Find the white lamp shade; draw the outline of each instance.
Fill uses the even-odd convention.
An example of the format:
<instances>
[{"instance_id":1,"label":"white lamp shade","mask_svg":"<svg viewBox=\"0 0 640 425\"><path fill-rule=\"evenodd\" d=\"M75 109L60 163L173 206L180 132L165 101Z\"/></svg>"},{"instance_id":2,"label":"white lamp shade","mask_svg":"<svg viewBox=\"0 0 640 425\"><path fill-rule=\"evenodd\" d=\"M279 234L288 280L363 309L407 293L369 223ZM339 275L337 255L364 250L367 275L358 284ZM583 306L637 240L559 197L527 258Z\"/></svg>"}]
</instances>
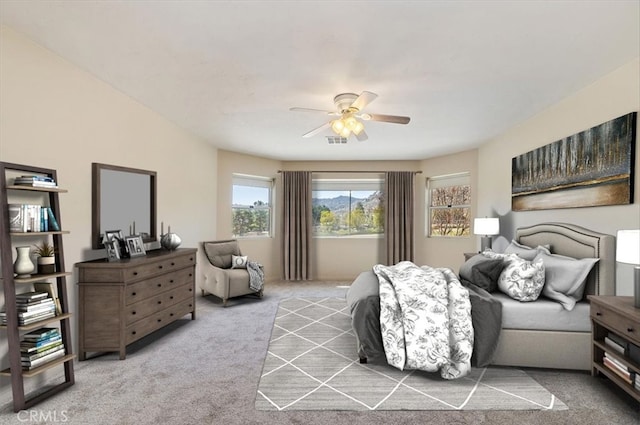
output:
<instances>
[{"instance_id":1,"label":"white lamp shade","mask_svg":"<svg viewBox=\"0 0 640 425\"><path fill-rule=\"evenodd\" d=\"M618 262L630 264L640 265L640 230L620 230L617 232L616 255L616 259Z\"/></svg>"},{"instance_id":2,"label":"white lamp shade","mask_svg":"<svg viewBox=\"0 0 640 425\"><path fill-rule=\"evenodd\" d=\"M474 218L474 234L479 235L495 235L499 234L499 218Z\"/></svg>"}]
</instances>

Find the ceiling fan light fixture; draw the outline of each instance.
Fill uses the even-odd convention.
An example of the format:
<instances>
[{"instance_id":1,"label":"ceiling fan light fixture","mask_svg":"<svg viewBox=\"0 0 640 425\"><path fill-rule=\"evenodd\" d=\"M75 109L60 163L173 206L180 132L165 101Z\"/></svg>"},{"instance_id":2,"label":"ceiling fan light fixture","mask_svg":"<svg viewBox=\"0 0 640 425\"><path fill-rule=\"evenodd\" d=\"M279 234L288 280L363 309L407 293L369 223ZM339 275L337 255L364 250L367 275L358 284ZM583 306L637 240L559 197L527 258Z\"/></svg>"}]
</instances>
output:
<instances>
[{"instance_id":1,"label":"ceiling fan light fixture","mask_svg":"<svg viewBox=\"0 0 640 425\"><path fill-rule=\"evenodd\" d=\"M347 127L345 127L340 131L339 135L345 138L347 138L350 136L351 132L351 130Z\"/></svg>"},{"instance_id":2,"label":"ceiling fan light fixture","mask_svg":"<svg viewBox=\"0 0 640 425\"><path fill-rule=\"evenodd\" d=\"M332 120L331 126L332 130L337 134L341 134L339 133L344 129L345 125L342 119Z\"/></svg>"},{"instance_id":3,"label":"ceiling fan light fixture","mask_svg":"<svg viewBox=\"0 0 640 425\"><path fill-rule=\"evenodd\" d=\"M361 122L357 121L356 121L356 123L352 129L352 130L355 135L359 135L364 129L364 126Z\"/></svg>"}]
</instances>

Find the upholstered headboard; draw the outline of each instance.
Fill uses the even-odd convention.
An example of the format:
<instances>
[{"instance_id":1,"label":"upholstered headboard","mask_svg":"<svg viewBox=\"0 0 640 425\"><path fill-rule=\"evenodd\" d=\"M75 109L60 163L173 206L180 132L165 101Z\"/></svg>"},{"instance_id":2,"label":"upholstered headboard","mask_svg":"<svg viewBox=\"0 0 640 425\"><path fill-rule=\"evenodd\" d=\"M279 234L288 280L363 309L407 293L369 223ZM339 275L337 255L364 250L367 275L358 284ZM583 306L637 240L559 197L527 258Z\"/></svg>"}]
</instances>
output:
<instances>
[{"instance_id":1,"label":"upholstered headboard","mask_svg":"<svg viewBox=\"0 0 640 425\"><path fill-rule=\"evenodd\" d=\"M587 283L584 296L591 294L604 295L615 295L615 240L614 236L593 231L576 225L564 223L542 223L535 225L516 229L516 239L519 243L533 247L550 244L552 254L558 254L575 258L600 258L587 277Z\"/></svg>"}]
</instances>

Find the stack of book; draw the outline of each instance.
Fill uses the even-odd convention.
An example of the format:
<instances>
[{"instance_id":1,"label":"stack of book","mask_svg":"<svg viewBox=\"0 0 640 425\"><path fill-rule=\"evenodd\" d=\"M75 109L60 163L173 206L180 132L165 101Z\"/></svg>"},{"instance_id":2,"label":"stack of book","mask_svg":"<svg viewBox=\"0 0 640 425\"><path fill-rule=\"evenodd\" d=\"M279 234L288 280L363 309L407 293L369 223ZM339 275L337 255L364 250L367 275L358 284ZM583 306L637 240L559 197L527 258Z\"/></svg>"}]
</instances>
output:
<instances>
[{"instance_id":1,"label":"stack of book","mask_svg":"<svg viewBox=\"0 0 640 425\"><path fill-rule=\"evenodd\" d=\"M22 326L50 318L56 316L56 306L54 301L46 291L34 291L21 294L16 294L16 305L18 313L18 324ZM6 312L0 312L1 324L6 325L7 323Z\"/></svg>"},{"instance_id":2,"label":"stack of book","mask_svg":"<svg viewBox=\"0 0 640 425\"><path fill-rule=\"evenodd\" d=\"M59 329L55 328L42 328L25 334L22 341L20 343L22 370L31 370L57 358L64 356L65 352L65 348L61 336Z\"/></svg>"},{"instance_id":3,"label":"stack of book","mask_svg":"<svg viewBox=\"0 0 640 425\"><path fill-rule=\"evenodd\" d=\"M53 178L47 176L31 175L22 175L24 176L14 178L14 185L28 186L33 187L56 188L57 184Z\"/></svg>"},{"instance_id":4,"label":"stack of book","mask_svg":"<svg viewBox=\"0 0 640 425\"><path fill-rule=\"evenodd\" d=\"M621 356L629 358L633 362L640 364L640 347L633 344L620 337L616 333L609 332L604 339L605 345L612 353L614 352ZM640 390L640 374L636 373L615 357L609 352L605 351L602 361L605 366L627 383L634 386L636 390Z\"/></svg>"},{"instance_id":5,"label":"stack of book","mask_svg":"<svg viewBox=\"0 0 640 425\"><path fill-rule=\"evenodd\" d=\"M51 208L39 205L19 204L8 204L10 232L36 232L59 231L60 228Z\"/></svg>"}]
</instances>

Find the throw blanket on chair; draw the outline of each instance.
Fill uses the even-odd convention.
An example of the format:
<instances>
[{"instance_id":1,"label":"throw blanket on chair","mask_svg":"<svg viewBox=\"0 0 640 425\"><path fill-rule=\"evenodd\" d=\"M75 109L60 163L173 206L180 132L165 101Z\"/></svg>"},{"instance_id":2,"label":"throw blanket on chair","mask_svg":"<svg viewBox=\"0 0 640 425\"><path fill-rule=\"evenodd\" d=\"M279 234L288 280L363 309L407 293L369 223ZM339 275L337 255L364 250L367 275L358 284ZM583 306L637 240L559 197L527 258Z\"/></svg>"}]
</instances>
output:
<instances>
[{"instance_id":1,"label":"throw blanket on chair","mask_svg":"<svg viewBox=\"0 0 640 425\"><path fill-rule=\"evenodd\" d=\"M262 265L256 262L252 261L248 261L246 266L249 274L249 286L252 291L258 292L262 290L264 282L264 275Z\"/></svg>"},{"instance_id":2,"label":"throw blanket on chair","mask_svg":"<svg viewBox=\"0 0 640 425\"><path fill-rule=\"evenodd\" d=\"M409 261L403 261L393 266L375 265L373 269L378 278L380 286L380 321L383 344L388 363L401 370L408 369L416 369L432 372L440 371L440 375L446 379L453 379L465 376L470 371L474 336L471 315L471 306L468 290L462 286L455 274L450 269L425 266L420 267Z\"/></svg>"}]
</instances>

